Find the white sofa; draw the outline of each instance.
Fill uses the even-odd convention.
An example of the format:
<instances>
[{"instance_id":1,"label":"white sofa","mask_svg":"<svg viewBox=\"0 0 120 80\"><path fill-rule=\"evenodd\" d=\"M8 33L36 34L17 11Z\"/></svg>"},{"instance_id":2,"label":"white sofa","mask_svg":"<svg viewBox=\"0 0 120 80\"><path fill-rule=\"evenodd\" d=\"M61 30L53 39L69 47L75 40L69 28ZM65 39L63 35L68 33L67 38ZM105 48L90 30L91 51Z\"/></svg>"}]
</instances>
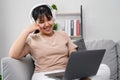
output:
<instances>
[{"instance_id":1,"label":"white sofa","mask_svg":"<svg viewBox=\"0 0 120 80\"><path fill-rule=\"evenodd\" d=\"M32 72L33 74L34 65L32 60L30 56L28 56L20 60L18 60L8 57L2 58L1 63L2 74L3 80L31 80ZM120 76L119 74L120 70L119 72L120 65L119 67L120 60L119 55L120 57L120 41L116 42L115 42L111 40L93 40L91 41L85 41L86 48L89 49L106 49L106 52L103 58L103 59L102 63L106 64L110 67L111 73L111 77L110 75L111 79L109 80L120 80L119 76Z\"/></svg>"}]
</instances>

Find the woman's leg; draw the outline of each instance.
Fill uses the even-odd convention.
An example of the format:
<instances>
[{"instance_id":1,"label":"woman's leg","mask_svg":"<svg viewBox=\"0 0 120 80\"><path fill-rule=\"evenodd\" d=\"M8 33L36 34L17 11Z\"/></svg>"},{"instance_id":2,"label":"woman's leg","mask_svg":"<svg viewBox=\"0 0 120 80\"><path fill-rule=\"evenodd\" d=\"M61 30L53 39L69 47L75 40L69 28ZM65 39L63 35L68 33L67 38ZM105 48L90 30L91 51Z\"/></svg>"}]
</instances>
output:
<instances>
[{"instance_id":1,"label":"woman's leg","mask_svg":"<svg viewBox=\"0 0 120 80\"><path fill-rule=\"evenodd\" d=\"M61 80L63 78L57 77L52 77L46 76L44 72L42 73L43 72L39 73L34 73L31 80Z\"/></svg>"},{"instance_id":2,"label":"woman's leg","mask_svg":"<svg viewBox=\"0 0 120 80\"><path fill-rule=\"evenodd\" d=\"M32 80L56 80L54 79L48 78L48 77L41 73L34 73L32 77Z\"/></svg>"},{"instance_id":3,"label":"woman's leg","mask_svg":"<svg viewBox=\"0 0 120 80\"><path fill-rule=\"evenodd\" d=\"M89 78L92 80L110 80L110 71L109 67L105 64L101 64L96 75L85 79L80 79L83 80L89 80ZM34 73L32 79L33 80L61 80L60 78L54 77L49 77L44 75L46 74L38 73ZM74 79L77 80L79 79Z\"/></svg>"},{"instance_id":4,"label":"woman's leg","mask_svg":"<svg viewBox=\"0 0 120 80\"><path fill-rule=\"evenodd\" d=\"M92 80L110 80L110 68L105 64L101 64L96 75L89 78Z\"/></svg>"}]
</instances>

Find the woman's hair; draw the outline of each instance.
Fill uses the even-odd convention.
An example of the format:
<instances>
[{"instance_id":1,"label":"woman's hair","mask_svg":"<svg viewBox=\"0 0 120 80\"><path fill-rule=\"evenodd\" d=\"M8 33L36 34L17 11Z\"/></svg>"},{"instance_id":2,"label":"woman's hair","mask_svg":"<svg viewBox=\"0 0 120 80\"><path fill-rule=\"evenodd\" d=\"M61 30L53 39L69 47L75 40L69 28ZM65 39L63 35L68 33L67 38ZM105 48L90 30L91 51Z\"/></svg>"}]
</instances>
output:
<instances>
[{"instance_id":1,"label":"woman's hair","mask_svg":"<svg viewBox=\"0 0 120 80\"><path fill-rule=\"evenodd\" d=\"M31 14L35 22L38 18L39 19L41 20L45 15L48 20L49 20L53 17L52 12L52 10L50 6L48 5L47 5L43 4L45 5L40 5L36 7L33 9Z\"/></svg>"}]
</instances>

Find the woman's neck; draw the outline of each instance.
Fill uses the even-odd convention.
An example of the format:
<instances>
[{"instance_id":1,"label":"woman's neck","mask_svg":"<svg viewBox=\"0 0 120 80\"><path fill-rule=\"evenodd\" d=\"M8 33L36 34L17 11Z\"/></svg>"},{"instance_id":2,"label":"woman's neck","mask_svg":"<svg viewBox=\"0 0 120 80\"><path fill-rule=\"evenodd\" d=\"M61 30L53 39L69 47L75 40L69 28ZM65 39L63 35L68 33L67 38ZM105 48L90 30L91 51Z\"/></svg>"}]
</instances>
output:
<instances>
[{"instance_id":1,"label":"woman's neck","mask_svg":"<svg viewBox=\"0 0 120 80\"><path fill-rule=\"evenodd\" d=\"M49 34L45 34L41 32L40 31L40 35L42 35L44 37L52 37L53 36L55 32L53 31Z\"/></svg>"}]
</instances>

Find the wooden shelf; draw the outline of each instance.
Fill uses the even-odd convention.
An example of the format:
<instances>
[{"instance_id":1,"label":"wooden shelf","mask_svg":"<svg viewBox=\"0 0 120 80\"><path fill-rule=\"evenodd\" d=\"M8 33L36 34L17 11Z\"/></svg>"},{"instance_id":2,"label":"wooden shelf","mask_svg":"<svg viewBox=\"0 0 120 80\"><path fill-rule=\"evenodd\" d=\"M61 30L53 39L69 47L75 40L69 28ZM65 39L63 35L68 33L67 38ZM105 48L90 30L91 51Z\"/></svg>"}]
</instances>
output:
<instances>
[{"instance_id":1,"label":"wooden shelf","mask_svg":"<svg viewBox=\"0 0 120 80\"><path fill-rule=\"evenodd\" d=\"M66 31L68 34L70 34L70 31L68 31L68 30L71 30L71 29L69 29L69 28L71 28L72 25L72 29L76 25L76 22L78 22L78 25L79 25L79 22L75 20L79 20L80 21L80 33L81 35L80 36L70 36L71 39L76 40L80 39L80 38L83 38L83 30L82 30L83 28L82 27L83 26L83 22L82 22L83 20L82 20L82 4L80 8L80 12L59 12L59 13L56 13L56 18L58 19L55 21L58 22L59 26L62 26L63 29L66 29ZM79 28L77 30L78 31ZM65 28L68 27L68 28ZM75 23L75 24L74 24ZM68 30L67 29L68 29Z\"/></svg>"},{"instance_id":2,"label":"wooden shelf","mask_svg":"<svg viewBox=\"0 0 120 80\"><path fill-rule=\"evenodd\" d=\"M57 13L56 16L80 16L80 13Z\"/></svg>"},{"instance_id":3,"label":"wooden shelf","mask_svg":"<svg viewBox=\"0 0 120 80\"><path fill-rule=\"evenodd\" d=\"M74 39L77 40L81 38L81 36L70 36L70 38L74 40Z\"/></svg>"}]
</instances>

